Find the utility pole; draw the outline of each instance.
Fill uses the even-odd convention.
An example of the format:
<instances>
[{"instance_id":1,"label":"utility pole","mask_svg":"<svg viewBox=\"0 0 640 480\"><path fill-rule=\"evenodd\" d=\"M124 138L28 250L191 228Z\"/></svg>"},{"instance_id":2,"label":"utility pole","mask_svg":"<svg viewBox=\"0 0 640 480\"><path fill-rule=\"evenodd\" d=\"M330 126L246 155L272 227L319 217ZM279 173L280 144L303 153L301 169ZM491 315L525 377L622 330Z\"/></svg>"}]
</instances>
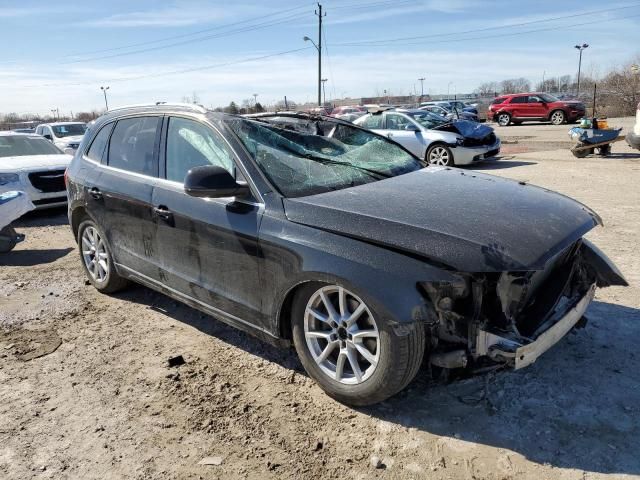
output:
<instances>
[{"instance_id":1,"label":"utility pole","mask_svg":"<svg viewBox=\"0 0 640 480\"><path fill-rule=\"evenodd\" d=\"M545 77L546 71L543 71L542 80L542 87L541 89L543 93L545 90Z\"/></svg>"},{"instance_id":2,"label":"utility pole","mask_svg":"<svg viewBox=\"0 0 640 480\"><path fill-rule=\"evenodd\" d=\"M417 79L421 82L421 101L424 94L424 85L425 77L422 77L420 78Z\"/></svg>"},{"instance_id":3,"label":"utility pole","mask_svg":"<svg viewBox=\"0 0 640 480\"><path fill-rule=\"evenodd\" d=\"M318 43L316 44L311 38L307 36L303 37L303 41L309 41L313 44L316 49L318 53L318 86L317 84L318 92L318 106L322 106L322 18L327 14L322 12L322 5L318 2L318 10L314 10L314 14L318 16L319 21L318 26Z\"/></svg>"},{"instance_id":4,"label":"utility pole","mask_svg":"<svg viewBox=\"0 0 640 480\"><path fill-rule=\"evenodd\" d=\"M107 90L111 87L107 86L106 87L102 86L99 88L103 91L105 103L105 107L108 112Z\"/></svg>"},{"instance_id":5,"label":"utility pole","mask_svg":"<svg viewBox=\"0 0 640 480\"><path fill-rule=\"evenodd\" d=\"M59 121L59 109L57 106L55 109L51 109L51 111L55 119Z\"/></svg>"},{"instance_id":6,"label":"utility pole","mask_svg":"<svg viewBox=\"0 0 640 480\"><path fill-rule=\"evenodd\" d=\"M581 63L583 50L589 47L589 45L585 43L581 44L583 45L575 45L574 49L575 48L579 50L579 64L577 80L577 86L576 97L579 97L580 89L580 85Z\"/></svg>"},{"instance_id":7,"label":"utility pole","mask_svg":"<svg viewBox=\"0 0 640 480\"><path fill-rule=\"evenodd\" d=\"M254 101L254 108L256 107L257 103L257 99L258 93L253 93Z\"/></svg>"}]
</instances>

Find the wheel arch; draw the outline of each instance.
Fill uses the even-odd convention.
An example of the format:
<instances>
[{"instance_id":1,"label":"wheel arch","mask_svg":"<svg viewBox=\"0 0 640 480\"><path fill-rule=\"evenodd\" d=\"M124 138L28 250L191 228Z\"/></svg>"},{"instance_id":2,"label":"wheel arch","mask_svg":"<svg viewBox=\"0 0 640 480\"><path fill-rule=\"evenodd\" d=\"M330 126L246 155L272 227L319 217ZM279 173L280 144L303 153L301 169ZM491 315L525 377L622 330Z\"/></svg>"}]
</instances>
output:
<instances>
[{"instance_id":1,"label":"wheel arch","mask_svg":"<svg viewBox=\"0 0 640 480\"><path fill-rule=\"evenodd\" d=\"M84 206L79 206L71 210L70 217L70 222L74 238L77 242L78 231L80 224L86 219L91 219L91 217Z\"/></svg>"}]
</instances>

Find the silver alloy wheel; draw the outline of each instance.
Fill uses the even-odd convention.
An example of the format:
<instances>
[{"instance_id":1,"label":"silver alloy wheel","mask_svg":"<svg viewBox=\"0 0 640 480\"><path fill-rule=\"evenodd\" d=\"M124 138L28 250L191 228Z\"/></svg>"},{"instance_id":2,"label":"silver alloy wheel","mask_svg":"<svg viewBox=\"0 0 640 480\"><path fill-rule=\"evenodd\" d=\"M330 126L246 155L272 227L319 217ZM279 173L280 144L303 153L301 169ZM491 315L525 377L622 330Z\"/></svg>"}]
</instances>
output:
<instances>
[{"instance_id":1,"label":"silver alloy wheel","mask_svg":"<svg viewBox=\"0 0 640 480\"><path fill-rule=\"evenodd\" d=\"M369 378L374 372L379 362L380 348L380 339L376 322L370 310L360 298L348 290L336 285L321 287L310 298L305 309L304 320L304 332L306 343L313 359L322 371L330 378L344 384L360 384Z\"/></svg>"},{"instance_id":2,"label":"silver alloy wheel","mask_svg":"<svg viewBox=\"0 0 640 480\"><path fill-rule=\"evenodd\" d=\"M506 126L509 124L510 120L510 116L507 114L500 114L498 117L498 124L501 126Z\"/></svg>"},{"instance_id":3,"label":"silver alloy wheel","mask_svg":"<svg viewBox=\"0 0 640 480\"><path fill-rule=\"evenodd\" d=\"M564 113L561 111L556 111L552 114L551 119L551 123L555 125L561 125L564 121Z\"/></svg>"},{"instance_id":4,"label":"silver alloy wheel","mask_svg":"<svg viewBox=\"0 0 640 480\"><path fill-rule=\"evenodd\" d=\"M431 150L429 154L429 163L434 165L438 165L445 166L450 164L450 154L446 147L441 146L437 146Z\"/></svg>"},{"instance_id":5,"label":"silver alloy wheel","mask_svg":"<svg viewBox=\"0 0 640 480\"><path fill-rule=\"evenodd\" d=\"M93 226L89 226L83 231L82 238L82 256L87 270L94 281L101 283L105 281L109 272L109 258L106 250L106 246L98 231Z\"/></svg>"}]
</instances>

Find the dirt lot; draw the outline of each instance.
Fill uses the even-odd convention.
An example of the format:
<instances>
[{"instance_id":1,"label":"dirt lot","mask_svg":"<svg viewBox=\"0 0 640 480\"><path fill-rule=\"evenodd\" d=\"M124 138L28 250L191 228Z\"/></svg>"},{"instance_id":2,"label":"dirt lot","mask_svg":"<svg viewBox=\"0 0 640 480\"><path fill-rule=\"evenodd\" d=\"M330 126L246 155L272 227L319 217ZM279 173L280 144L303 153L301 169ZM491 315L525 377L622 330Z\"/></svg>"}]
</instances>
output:
<instances>
[{"instance_id":1,"label":"dirt lot","mask_svg":"<svg viewBox=\"0 0 640 480\"><path fill-rule=\"evenodd\" d=\"M293 352L276 349L141 286L113 296L103 296L85 284L77 252L63 211L29 215L17 224L28 239L10 254L0 256L0 479L53 478L144 478L163 479L186 478L304 478L555 479L640 478L640 254L640 153L617 143L612 157L576 159L567 151L569 144L565 126L527 125L496 129L505 142L502 161L478 166L476 170L526 181L560 191L593 207L603 218L606 226L588 234L623 270L632 287L600 290L588 312L589 326L572 333L531 367L517 372L501 372L446 384L430 384L425 371L409 390L374 408L352 409L332 401L304 374ZM181 353L187 364L169 369L166 359ZM379 457L383 468L373 469L370 457ZM204 457L215 457L210 465L198 464ZM613 124L631 125L629 118Z\"/></svg>"}]
</instances>

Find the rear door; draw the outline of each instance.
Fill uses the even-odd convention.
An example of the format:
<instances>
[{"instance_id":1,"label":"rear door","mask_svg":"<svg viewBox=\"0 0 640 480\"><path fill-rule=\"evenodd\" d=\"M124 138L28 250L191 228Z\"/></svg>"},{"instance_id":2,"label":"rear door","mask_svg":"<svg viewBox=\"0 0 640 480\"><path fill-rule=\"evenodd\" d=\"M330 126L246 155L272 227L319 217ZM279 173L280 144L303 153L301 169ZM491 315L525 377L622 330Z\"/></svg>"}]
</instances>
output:
<instances>
[{"instance_id":1,"label":"rear door","mask_svg":"<svg viewBox=\"0 0 640 480\"><path fill-rule=\"evenodd\" d=\"M104 231L119 269L124 269L155 280L158 276L156 254L153 249L152 237L155 229L152 215L151 194L159 172L158 156L161 116L154 115L129 117L118 120L111 132L101 166L92 179L86 180L91 214Z\"/></svg>"},{"instance_id":2,"label":"rear door","mask_svg":"<svg viewBox=\"0 0 640 480\"><path fill-rule=\"evenodd\" d=\"M528 100L528 96L525 95L521 96L517 96L512 98L509 104L510 106L510 111L513 118L526 118L531 116L529 109Z\"/></svg>"},{"instance_id":3,"label":"rear door","mask_svg":"<svg viewBox=\"0 0 640 480\"><path fill-rule=\"evenodd\" d=\"M263 210L262 204L256 198L238 200L232 197L212 199L192 197L184 193L184 179L190 168L205 165L216 165L224 168L239 180L243 180L234 152L219 132L201 120L178 116L166 118L161 150L161 177L154 189L152 198L153 206L157 214L155 218L155 250L158 254L162 282L177 292L238 318L253 321L262 317L260 313L262 287L259 281L259 268L258 229Z\"/></svg>"},{"instance_id":4,"label":"rear door","mask_svg":"<svg viewBox=\"0 0 640 480\"><path fill-rule=\"evenodd\" d=\"M387 137L403 146L412 153L420 158L424 158L425 152L425 141L419 128L410 119L403 115L396 113L385 113L385 122L386 126L385 130ZM406 129L408 128L415 128L416 130Z\"/></svg>"}]
</instances>

